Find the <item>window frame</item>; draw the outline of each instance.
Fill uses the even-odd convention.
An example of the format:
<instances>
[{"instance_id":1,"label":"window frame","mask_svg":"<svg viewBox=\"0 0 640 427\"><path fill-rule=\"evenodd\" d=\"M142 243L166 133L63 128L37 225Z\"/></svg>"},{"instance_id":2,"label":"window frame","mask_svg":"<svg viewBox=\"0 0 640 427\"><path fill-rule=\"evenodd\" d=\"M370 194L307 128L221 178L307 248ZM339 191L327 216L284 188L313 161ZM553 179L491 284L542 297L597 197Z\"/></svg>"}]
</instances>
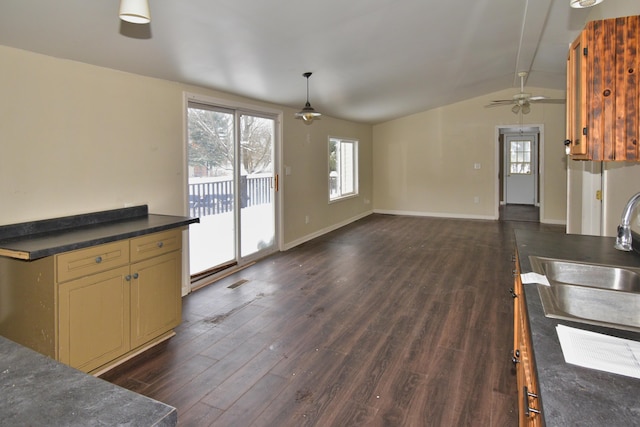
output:
<instances>
[{"instance_id":1,"label":"window frame","mask_svg":"<svg viewBox=\"0 0 640 427\"><path fill-rule=\"evenodd\" d=\"M328 199L329 203L332 203L351 198L356 198L359 194L359 140L354 138L329 136L327 146L327 156L328 166L327 164ZM341 173L344 170L339 168L339 164L345 162L336 162L337 182L337 192L333 191L336 186L332 181L332 151L332 142L339 145L338 153L343 152L342 146L348 144L352 147L351 153L351 160L349 164L351 168L351 176L352 182L349 183L352 188L350 191L342 191L341 183L349 177Z\"/></svg>"},{"instance_id":2,"label":"window frame","mask_svg":"<svg viewBox=\"0 0 640 427\"><path fill-rule=\"evenodd\" d=\"M533 175L533 139L515 139L510 141L509 152L509 169L508 173L512 175ZM520 144L520 148L516 146ZM515 160L513 159L515 154Z\"/></svg>"}]
</instances>

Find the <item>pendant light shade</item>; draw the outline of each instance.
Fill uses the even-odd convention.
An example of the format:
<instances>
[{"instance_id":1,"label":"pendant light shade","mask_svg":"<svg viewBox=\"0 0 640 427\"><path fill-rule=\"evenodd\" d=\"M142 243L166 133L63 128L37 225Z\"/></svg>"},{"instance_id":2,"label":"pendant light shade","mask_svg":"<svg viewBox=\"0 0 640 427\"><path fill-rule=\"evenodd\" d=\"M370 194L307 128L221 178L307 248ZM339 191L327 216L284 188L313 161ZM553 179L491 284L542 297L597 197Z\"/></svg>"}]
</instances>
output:
<instances>
[{"instance_id":1,"label":"pendant light shade","mask_svg":"<svg viewBox=\"0 0 640 427\"><path fill-rule=\"evenodd\" d=\"M119 18L124 21L135 24L148 24L150 21L150 12L148 2L147 0L121 0L119 12Z\"/></svg>"},{"instance_id":2,"label":"pendant light shade","mask_svg":"<svg viewBox=\"0 0 640 427\"><path fill-rule=\"evenodd\" d=\"M570 0L570 6L573 8L586 8L594 6L602 2L604 0Z\"/></svg>"},{"instance_id":3,"label":"pendant light shade","mask_svg":"<svg viewBox=\"0 0 640 427\"><path fill-rule=\"evenodd\" d=\"M313 120L321 116L321 113L315 111L311 106L309 100L309 83L308 79L313 74L310 72L306 72L302 75L307 79L307 94L306 103L302 110L296 113L295 116L298 119L302 119L305 124L312 124Z\"/></svg>"}]
</instances>

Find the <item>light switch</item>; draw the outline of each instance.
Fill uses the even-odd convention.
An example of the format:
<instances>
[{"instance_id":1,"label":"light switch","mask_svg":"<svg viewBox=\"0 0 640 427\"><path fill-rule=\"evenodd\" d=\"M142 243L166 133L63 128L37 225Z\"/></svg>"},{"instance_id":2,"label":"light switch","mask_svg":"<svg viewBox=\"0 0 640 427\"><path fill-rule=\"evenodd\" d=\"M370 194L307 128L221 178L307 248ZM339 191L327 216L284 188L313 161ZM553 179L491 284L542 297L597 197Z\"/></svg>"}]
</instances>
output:
<instances>
[{"instance_id":1,"label":"light switch","mask_svg":"<svg viewBox=\"0 0 640 427\"><path fill-rule=\"evenodd\" d=\"M290 166L285 166L285 175L291 175L291 173L292 171Z\"/></svg>"},{"instance_id":2,"label":"light switch","mask_svg":"<svg viewBox=\"0 0 640 427\"><path fill-rule=\"evenodd\" d=\"M479 170L477 169L481 169L481 164L479 163L474 163L474 169Z\"/></svg>"}]
</instances>

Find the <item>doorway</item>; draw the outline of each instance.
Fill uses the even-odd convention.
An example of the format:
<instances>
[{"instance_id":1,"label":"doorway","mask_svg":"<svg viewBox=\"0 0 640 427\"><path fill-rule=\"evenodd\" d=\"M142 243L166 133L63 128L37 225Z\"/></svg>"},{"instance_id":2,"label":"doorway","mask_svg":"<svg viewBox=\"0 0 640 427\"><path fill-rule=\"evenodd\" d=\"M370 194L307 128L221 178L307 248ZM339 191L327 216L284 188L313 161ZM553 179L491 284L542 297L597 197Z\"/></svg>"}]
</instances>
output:
<instances>
[{"instance_id":1,"label":"doorway","mask_svg":"<svg viewBox=\"0 0 640 427\"><path fill-rule=\"evenodd\" d=\"M496 208L497 217L501 220L511 220L534 221L539 222L543 212L542 193L543 167L543 125L513 125L509 126L496 126L497 143L496 150L497 164L499 168L496 190L499 202Z\"/></svg>"},{"instance_id":2,"label":"doorway","mask_svg":"<svg viewBox=\"0 0 640 427\"><path fill-rule=\"evenodd\" d=\"M538 174L537 167L538 160L537 139L537 135L533 134L517 133L519 134L506 134L504 142L504 174L505 178L503 181L504 189L503 191L505 204L532 205L537 205L537 178Z\"/></svg>"},{"instance_id":3,"label":"doorway","mask_svg":"<svg viewBox=\"0 0 640 427\"><path fill-rule=\"evenodd\" d=\"M277 238L278 187L277 158L279 135L279 115L269 111L250 110L245 107L225 105L214 100L188 97L186 110L188 182L187 187L189 216L200 218L200 224L191 224L189 235L189 262L192 287L208 283L227 270L240 267L277 250Z\"/></svg>"}]
</instances>

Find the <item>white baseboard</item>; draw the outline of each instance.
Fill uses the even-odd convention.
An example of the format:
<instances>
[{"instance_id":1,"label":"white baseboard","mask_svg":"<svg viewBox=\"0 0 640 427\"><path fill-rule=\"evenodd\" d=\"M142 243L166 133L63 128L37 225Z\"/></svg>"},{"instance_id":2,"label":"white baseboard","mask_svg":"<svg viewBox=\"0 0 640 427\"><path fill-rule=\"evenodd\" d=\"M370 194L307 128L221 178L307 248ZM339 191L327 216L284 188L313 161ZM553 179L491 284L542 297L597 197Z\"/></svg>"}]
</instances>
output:
<instances>
[{"instance_id":1,"label":"white baseboard","mask_svg":"<svg viewBox=\"0 0 640 427\"><path fill-rule=\"evenodd\" d=\"M540 222L545 224L556 225L565 225L566 227L566 220L562 220L546 219L540 219Z\"/></svg>"},{"instance_id":2,"label":"white baseboard","mask_svg":"<svg viewBox=\"0 0 640 427\"><path fill-rule=\"evenodd\" d=\"M285 244L282 250L285 251L318 237L340 228L374 213L373 211L368 211L348 219L336 224L330 226L307 235L293 241Z\"/></svg>"},{"instance_id":3,"label":"white baseboard","mask_svg":"<svg viewBox=\"0 0 640 427\"><path fill-rule=\"evenodd\" d=\"M498 218L492 215L470 215L466 214L444 213L413 211L384 210L374 209L373 213L396 215L415 216L434 217L441 218L464 219L494 220L498 220Z\"/></svg>"},{"instance_id":4,"label":"white baseboard","mask_svg":"<svg viewBox=\"0 0 640 427\"><path fill-rule=\"evenodd\" d=\"M374 209L374 210L365 212L356 216L317 231L285 244L282 250L286 251L306 242L340 228L374 213L379 214L414 216L460 219L487 220L497 221L499 218L489 215L474 215L460 214L442 213L411 211L389 210ZM541 223L556 225L566 225L566 221L561 220L545 219Z\"/></svg>"}]
</instances>

